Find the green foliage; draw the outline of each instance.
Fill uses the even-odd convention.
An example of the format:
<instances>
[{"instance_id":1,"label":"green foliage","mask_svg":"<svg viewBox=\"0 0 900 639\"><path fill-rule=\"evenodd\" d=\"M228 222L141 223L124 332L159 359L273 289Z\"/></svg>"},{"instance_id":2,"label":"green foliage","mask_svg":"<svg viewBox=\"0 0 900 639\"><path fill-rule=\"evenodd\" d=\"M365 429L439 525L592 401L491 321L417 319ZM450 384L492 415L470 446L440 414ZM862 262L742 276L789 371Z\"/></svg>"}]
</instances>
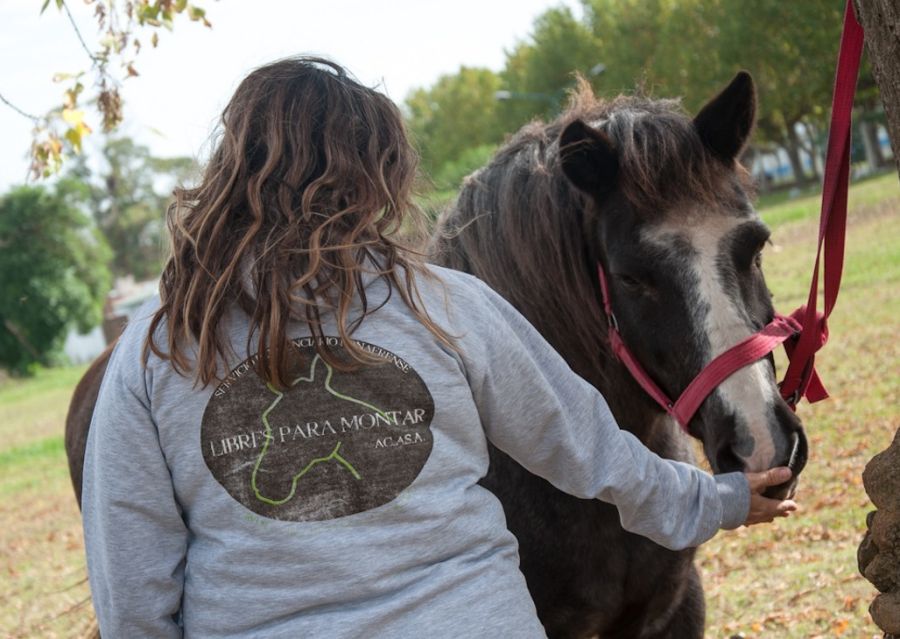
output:
<instances>
[{"instance_id":1,"label":"green foliage","mask_svg":"<svg viewBox=\"0 0 900 639\"><path fill-rule=\"evenodd\" d=\"M577 20L569 8L553 8L540 15L535 21L532 34L508 53L505 68L501 74L504 89L511 93L501 108L505 129L511 133L533 117L552 118L561 110L568 90L574 86L577 72L590 79L592 70L605 61L598 56L599 42L587 26Z\"/></svg>"},{"instance_id":2,"label":"green foliage","mask_svg":"<svg viewBox=\"0 0 900 639\"><path fill-rule=\"evenodd\" d=\"M85 161L80 159L75 162L70 174L85 185L84 199L99 228L113 249L112 270L116 276L132 275L139 280L158 276L164 254L165 214L172 186L187 180L197 168L190 158L156 158L151 155L149 149L127 137L107 139L102 151L104 167L98 172L93 172Z\"/></svg>"},{"instance_id":3,"label":"green foliage","mask_svg":"<svg viewBox=\"0 0 900 639\"><path fill-rule=\"evenodd\" d=\"M695 112L742 68L751 71L759 89L759 123L755 141L786 148L797 165L799 149L814 150L794 129L798 123L806 127L813 144L820 144L829 105L844 2L837 0L810 0L802 2L727 0L582 0L582 15L577 17L567 8L552 8L535 19L530 35L507 52L504 69L491 77L490 90L482 90L475 101L469 101L474 92L448 92L448 87L471 84L465 68L455 75L442 77L432 88L415 91L407 101L413 130L419 135L427 169L439 176L442 165L455 163L466 149L495 143L533 118L549 118L559 113L566 93L574 86L576 72L585 77L599 94L610 96L635 90L659 97L681 96L688 112ZM876 92L867 66L862 72L860 103L874 109ZM485 136L481 124L489 120L491 135ZM497 104L497 90L506 98Z\"/></svg>"},{"instance_id":4,"label":"green foliage","mask_svg":"<svg viewBox=\"0 0 900 639\"><path fill-rule=\"evenodd\" d=\"M93 128L86 122L82 104L93 103L100 113L102 130L107 133L116 129L123 120L123 101L120 89L122 80L139 76L135 63L142 46L141 37L147 38L153 48L158 46L160 30L172 31L178 15L211 28L205 9L186 0L83 0L83 4L89 5L100 34L98 46L95 50L89 48L65 0L54 0L56 9L65 13L74 32L91 66L76 73L56 73L52 80L57 83L66 83L62 103L41 116L29 115L3 99L13 109L32 122L31 174L33 178L49 177L57 173L68 156L78 156L81 152L84 138L92 133ZM86 84L89 88L87 100L78 102ZM44 0L39 12L43 15L52 0ZM85 75L91 80L83 81Z\"/></svg>"},{"instance_id":5,"label":"green foliage","mask_svg":"<svg viewBox=\"0 0 900 639\"><path fill-rule=\"evenodd\" d=\"M462 67L456 74L443 76L429 89L418 89L408 97L409 125L418 144L424 151L424 168L432 174L445 162L457 160L461 153L468 148L497 143L502 139L503 129L497 116L498 106L496 93L501 87L500 78L490 70L475 68Z\"/></svg>"},{"instance_id":6,"label":"green foliage","mask_svg":"<svg viewBox=\"0 0 900 639\"><path fill-rule=\"evenodd\" d=\"M433 177L434 187L441 191L458 189L462 183L464 178L487 163L496 151L496 145L488 144L465 149L455 160L444 163Z\"/></svg>"},{"instance_id":7,"label":"green foliage","mask_svg":"<svg viewBox=\"0 0 900 639\"><path fill-rule=\"evenodd\" d=\"M109 249L86 215L77 207L78 186L62 180L53 191L40 187L27 186L14 189L0 199L0 348L0 365L15 373L23 374L33 370L36 365L52 363L59 353L69 329L73 326L84 332L99 323L104 299L111 280L106 265Z\"/></svg>"},{"instance_id":8,"label":"green foliage","mask_svg":"<svg viewBox=\"0 0 900 639\"><path fill-rule=\"evenodd\" d=\"M806 2L723 0L629 0L589 0L587 18L601 43L600 54L608 63L609 71L603 85L617 91L628 91L635 79L643 78L649 90L658 95L681 95L689 111L695 111L740 69L749 69L757 83L760 100L760 128L769 141L782 143L787 136L785 127L806 118L821 118L828 106L844 3L837 0L810 0Z\"/></svg>"},{"instance_id":9,"label":"green foliage","mask_svg":"<svg viewBox=\"0 0 900 639\"><path fill-rule=\"evenodd\" d=\"M606 70L598 83L599 90L605 95L614 95L621 92L633 92L636 86L656 80L651 71L660 51L665 46L664 35L681 35L675 25L668 29L671 20L677 20L675 13L676 2L664 0L584 0L586 26L593 34L596 47L594 55L606 65ZM686 2L683 11L687 12L690 2Z\"/></svg>"},{"instance_id":10,"label":"green foliage","mask_svg":"<svg viewBox=\"0 0 900 639\"><path fill-rule=\"evenodd\" d=\"M765 196L757 203L757 208L762 210L763 220L771 229L776 230L785 224L802 220L817 219L821 209L821 186L814 186L793 197L787 192L780 192ZM873 206L894 199L900 198L900 191L894 171L886 174L859 181L854 181L852 192L853 199L851 203L855 206Z\"/></svg>"},{"instance_id":11,"label":"green foliage","mask_svg":"<svg viewBox=\"0 0 900 639\"><path fill-rule=\"evenodd\" d=\"M821 121L828 107L841 28L843 3L836 0L810 0L795 3L766 0L750 3L733 0L723 0L723 15L728 18L720 20L715 46L721 51L728 72L742 66L752 72L757 83L761 105L759 128L771 141L781 142L786 134L786 128L808 117Z\"/></svg>"}]
</instances>

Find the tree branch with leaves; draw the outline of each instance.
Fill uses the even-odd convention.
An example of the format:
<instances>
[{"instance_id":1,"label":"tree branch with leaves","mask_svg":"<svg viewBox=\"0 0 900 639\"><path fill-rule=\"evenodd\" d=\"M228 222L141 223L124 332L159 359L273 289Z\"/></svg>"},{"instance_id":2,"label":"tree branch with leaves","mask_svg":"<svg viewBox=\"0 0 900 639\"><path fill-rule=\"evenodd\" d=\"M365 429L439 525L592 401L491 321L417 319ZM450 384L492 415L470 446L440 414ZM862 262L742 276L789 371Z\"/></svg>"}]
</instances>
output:
<instances>
[{"instance_id":1,"label":"tree branch with leaves","mask_svg":"<svg viewBox=\"0 0 900 639\"><path fill-rule=\"evenodd\" d=\"M156 48L162 30L172 31L177 20L196 22L206 27L212 27L202 6L187 0L82 0L92 9L99 35L97 47L92 50L71 12L66 0L44 0L40 10L42 14L52 5L66 16L86 55L86 67L75 73L56 73L52 80L62 85L62 102L43 114L33 114L19 107L7 96L0 94L0 101L33 123L30 175L36 179L58 173L65 157L80 154L84 140L95 128L88 123L84 105L95 105L100 117L99 128L106 133L115 130L123 119L122 81L139 75L135 62L145 42Z\"/></svg>"}]
</instances>

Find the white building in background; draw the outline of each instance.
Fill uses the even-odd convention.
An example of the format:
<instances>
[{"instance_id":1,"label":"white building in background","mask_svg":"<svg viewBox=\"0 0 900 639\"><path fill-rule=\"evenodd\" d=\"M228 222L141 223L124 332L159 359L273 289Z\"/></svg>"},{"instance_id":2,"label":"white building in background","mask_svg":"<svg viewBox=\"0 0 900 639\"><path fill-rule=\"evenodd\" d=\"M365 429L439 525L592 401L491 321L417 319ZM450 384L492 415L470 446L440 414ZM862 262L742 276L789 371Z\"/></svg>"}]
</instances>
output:
<instances>
[{"instance_id":1,"label":"white building in background","mask_svg":"<svg viewBox=\"0 0 900 639\"><path fill-rule=\"evenodd\" d=\"M79 364L90 362L103 352L109 340L115 339L135 311L147 300L158 293L159 279L137 282L131 277L117 279L113 290L108 294L105 306L103 324L82 335L73 328L67 337L64 348L65 355L73 363Z\"/></svg>"},{"instance_id":2,"label":"white building in background","mask_svg":"<svg viewBox=\"0 0 900 639\"><path fill-rule=\"evenodd\" d=\"M90 362L98 356L106 347L106 342L101 326L97 326L86 334L79 334L76 329L72 329L67 336L64 348L64 352L67 359L74 364L82 364Z\"/></svg>"}]
</instances>

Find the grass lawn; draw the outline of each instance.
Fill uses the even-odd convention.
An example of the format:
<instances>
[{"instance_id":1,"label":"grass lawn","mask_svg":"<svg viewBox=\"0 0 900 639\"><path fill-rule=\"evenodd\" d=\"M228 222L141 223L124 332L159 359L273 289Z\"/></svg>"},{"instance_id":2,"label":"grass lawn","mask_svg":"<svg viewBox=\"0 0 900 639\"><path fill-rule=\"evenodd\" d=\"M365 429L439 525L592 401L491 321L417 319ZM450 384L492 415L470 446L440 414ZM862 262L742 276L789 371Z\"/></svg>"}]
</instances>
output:
<instances>
[{"instance_id":1,"label":"grass lawn","mask_svg":"<svg viewBox=\"0 0 900 639\"><path fill-rule=\"evenodd\" d=\"M708 616L707 637L717 639L741 636L747 639L839 637L866 638L879 636L866 611L874 589L857 574L855 555L870 505L861 486L861 472L868 459L887 446L900 424L900 347L895 339L900 321L900 187L894 174L864 181L852 188L844 286L830 325L832 338L816 362L832 398L814 406L803 404L799 410L810 437L811 457L797 496L803 510L800 514L776 525L722 533L700 550L699 561L706 587ZM79 637L90 623L80 522L68 476L62 442L64 417L71 391L85 367L45 370L33 379L0 381L0 603L2 637ZM819 197L811 195L760 209L773 230L773 245L766 251L765 270L779 310L789 312L806 299L815 243Z\"/></svg>"},{"instance_id":2,"label":"grass lawn","mask_svg":"<svg viewBox=\"0 0 900 639\"><path fill-rule=\"evenodd\" d=\"M700 564L706 587L708 612L707 637L714 638L740 636L748 638L881 637L867 613L875 589L857 573L855 551L864 531L866 513L873 508L862 489L861 474L868 459L888 446L900 423L900 379L896 362L900 361L900 347L895 339L900 323L900 189L895 174L866 181L851 190L844 277L839 300L829 322L830 341L817 357L817 367L832 398L816 405L802 404L798 410L810 439L810 460L797 493L802 512L776 524L720 534L700 550ZM773 230L773 245L766 251L764 268L778 308L787 313L806 301L815 248L819 199L812 196L761 210Z\"/></svg>"},{"instance_id":3,"label":"grass lawn","mask_svg":"<svg viewBox=\"0 0 900 639\"><path fill-rule=\"evenodd\" d=\"M91 611L84 562L80 519L69 479L63 444L63 425L71 393L86 366L45 370L30 380L5 380L0 388L0 541L0 603L0 627L3 638L79 637L91 622Z\"/></svg>"},{"instance_id":4,"label":"grass lawn","mask_svg":"<svg viewBox=\"0 0 900 639\"><path fill-rule=\"evenodd\" d=\"M821 203L821 188L812 187L805 190L795 197L791 197L788 191L761 196L756 208L764 212L764 217L771 228L775 229L787 223L815 218L819 215ZM878 203L897 195L897 175L892 171L888 173L866 178L852 185L849 207L858 207Z\"/></svg>"}]
</instances>

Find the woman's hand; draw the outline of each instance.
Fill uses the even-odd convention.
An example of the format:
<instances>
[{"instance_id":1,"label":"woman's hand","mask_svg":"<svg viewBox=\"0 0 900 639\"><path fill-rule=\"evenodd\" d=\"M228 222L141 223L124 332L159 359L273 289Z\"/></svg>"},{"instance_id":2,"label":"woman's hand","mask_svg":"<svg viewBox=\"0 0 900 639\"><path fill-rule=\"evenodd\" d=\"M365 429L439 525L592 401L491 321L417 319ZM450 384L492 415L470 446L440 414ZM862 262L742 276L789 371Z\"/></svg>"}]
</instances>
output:
<instances>
[{"instance_id":1,"label":"woman's hand","mask_svg":"<svg viewBox=\"0 0 900 639\"><path fill-rule=\"evenodd\" d=\"M793 500L782 500L766 498L762 494L766 488L783 484L791 478L792 474L791 469L784 467L776 467L760 473L745 473L749 483L751 492L749 513L744 525L748 526L756 524L773 522L776 517L785 517L799 508Z\"/></svg>"}]
</instances>

